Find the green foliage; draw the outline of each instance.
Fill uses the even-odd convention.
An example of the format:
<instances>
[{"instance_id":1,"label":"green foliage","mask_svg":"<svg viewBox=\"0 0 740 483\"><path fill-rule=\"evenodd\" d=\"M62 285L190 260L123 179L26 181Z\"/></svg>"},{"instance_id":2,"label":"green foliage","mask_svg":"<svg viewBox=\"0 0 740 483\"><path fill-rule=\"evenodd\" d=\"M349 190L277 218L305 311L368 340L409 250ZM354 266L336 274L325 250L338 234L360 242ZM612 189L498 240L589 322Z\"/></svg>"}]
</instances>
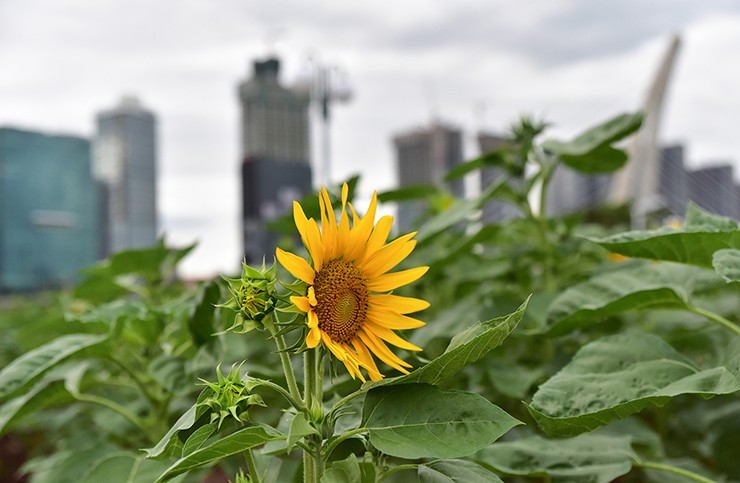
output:
<instances>
[{"instance_id":1,"label":"green foliage","mask_svg":"<svg viewBox=\"0 0 740 483\"><path fill-rule=\"evenodd\" d=\"M475 459L505 474L528 476L548 476L553 482L584 483L608 483L629 472L633 462L639 458L632 448L630 437L624 436L611 436L596 434L586 434L574 438L555 440L548 440L538 436L533 436L512 442L497 443L479 453Z\"/></svg>"},{"instance_id":2,"label":"green foliage","mask_svg":"<svg viewBox=\"0 0 740 483\"><path fill-rule=\"evenodd\" d=\"M654 230L633 231L602 238L590 238L595 242L612 252L631 257L671 261L708 267L712 267L714 253L722 249L740 249L740 224L735 220L706 212L692 203L688 204L685 226L679 228L665 227Z\"/></svg>"},{"instance_id":3,"label":"green foliage","mask_svg":"<svg viewBox=\"0 0 740 483\"><path fill-rule=\"evenodd\" d=\"M548 124L523 116L498 148L449 171L447 181L493 168L501 176L477 196L462 200L438 186L412 186L377 195L381 202L422 206L416 249L401 265L430 267L423 279L394 293L428 300L432 307L416 315L426 326L401 335L424 350L402 355L413 365L405 375L381 364L382 380L361 384L342 371L324 370L335 357L322 349L307 348L305 315L290 303L290 293L306 294L307 284L280 279L278 266L243 267L239 276L183 284L177 277L177 265L194 247L170 248L162 240L152 247L119 253L87 269L80 284L64 292L4 299L0 316L0 434L21 438L27 451L22 469L33 483L193 481L227 477L230 481L274 483L288 481L374 483L379 481L464 482L537 481L570 482L645 481L740 481L737 450L740 445L740 224L689 205L684 226L625 232L627 207L605 207L565 217L550 217L546 201L554 171L562 165L585 174L614 172L628 159L619 146L642 122L640 113L619 115L567 141L542 140ZM491 202L512 204L519 216L492 224L481 219L481 210L497 206ZM290 247L297 235L290 213L271 224ZM320 219L318 199L312 194L300 202L308 218ZM326 187L334 204L341 200L341 188ZM349 200L355 196L358 177L349 181ZM232 367L226 376L217 367Z\"/></svg>"},{"instance_id":4,"label":"green foliage","mask_svg":"<svg viewBox=\"0 0 740 483\"><path fill-rule=\"evenodd\" d=\"M510 429L521 423L479 395L461 391L443 391L427 384L406 384L392 387L373 389L367 394L363 408L363 425L368 428L370 441L378 450L390 455L408 459L425 458L451 458L468 456L493 442Z\"/></svg>"}]
</instances>

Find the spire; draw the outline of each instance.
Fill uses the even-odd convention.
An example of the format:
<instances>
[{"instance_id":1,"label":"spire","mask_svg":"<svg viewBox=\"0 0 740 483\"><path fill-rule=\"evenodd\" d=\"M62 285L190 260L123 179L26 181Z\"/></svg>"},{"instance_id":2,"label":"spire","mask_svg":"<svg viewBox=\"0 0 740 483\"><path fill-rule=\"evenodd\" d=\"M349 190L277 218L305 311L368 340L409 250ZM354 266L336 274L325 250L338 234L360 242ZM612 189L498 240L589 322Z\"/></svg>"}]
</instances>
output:
<instances>
[{"instance_id":1,"label":"spire","mask_svg":"<svg viewBox=\"0 0 740 483\"><path fill-rule=\"evenodd\" d=\"M661 207L658 197L659 169L659 145L658 138L664 100L669 84L673 67L680 45L680 37L674 34L660 65L642 108L645 117L642 128L634 135L627 149L630 159L625 168L616 174L609 196L609 201L616 204L625 203L633 199L633 224L644 225L644 218L646 214Z\"/></svg>"}]
</instances>

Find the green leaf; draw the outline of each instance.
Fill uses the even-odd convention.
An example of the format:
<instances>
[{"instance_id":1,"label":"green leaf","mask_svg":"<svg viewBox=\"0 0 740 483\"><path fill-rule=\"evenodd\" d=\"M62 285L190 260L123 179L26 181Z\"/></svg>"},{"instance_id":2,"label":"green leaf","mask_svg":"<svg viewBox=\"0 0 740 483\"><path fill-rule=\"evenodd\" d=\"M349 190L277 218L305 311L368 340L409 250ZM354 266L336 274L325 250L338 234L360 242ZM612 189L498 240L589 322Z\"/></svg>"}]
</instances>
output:
<instances>
[{"instance_id":1,"label":"green leaf","mask_svg":"<svg viewBox=\"0 0 740 483\"><path fill-rule=\"evenodd\" d=\"M628 157L626 153L621 150L608 145L604 145L596 148L592 151L584 155L577 156L565 155L560 155L560 160L569 167L583 173L594 174L607 173L615 171L621 168L626 164Z\"/></svg>"},{"instance_id":2,"label":"green leaf","mask_svg":"<svg viewBox=\"0 0 740 483\"><path fill-rule=\"evenodd\" d=\"M665 308L685 308L690 304L691 296L695 291L723 285L721 279L712 271L696 267L667 263L652 263L639 266L630 265L621 269L595 276L582 283L571 286L553 301L549 308L547 317L550 335L559 335L594 323L614 315L630 311Z\"/></svg>"},{"instance_id":3,"label":"green leaf","mask_svg":"<svg viewBox=\"0 0 740 483\"><path fill-rule=\"evenodd\" d=\"M80 483L98 483L104 481L107 483L148 483L154 480L167 466L168 463L145 460L142 456L127 452L122 451L118 452L110 453L96 461L92 465L85 475L80 481Z\"/></svg>"},{"instance_id":4,"label":"green leaf","mask_svg":"<svg viewBox=\"0 0 740 483\"><path fill-rule=\"evenodd\" d=\"M73 334L60 337L25 354L12 362L0 372L0 401L5 400L27 389L30 385L44 374L61 363L74 357L83 357L91 355L104 353L103 348L107 339L108 335Z\"/></svg>"},{"instance_id":5,"label":"green leaf","mask_svg":"<svg viewBox=\"0 0 740 483\"><path fill-rule=\"evenodd\" d=\"M592 241L615 253L631 257L664 260L708 267L712 267L714 252L723 249L740 249L740 226L736 220L711 214L689 202L685 226L678 229L665 227L654 230L632 231L604 238L587 238Z\"/></svg>"},{"instance_id":6,"label":"green leaf","mask_svg":"<svg viewBox=\"0 0 740 483\"><path fill-rule=\"evenodd\" d=\"M470 461L455 459L439 460L419 465L418 474L421 483L503 483L501 479L494 473L476 463Z\"/></svg>"},{"instance_id":7,"label":"green leaf","mask_svg":"<svg viewBox=\"0 0 740 483\"><path fill-rule=\"evenodd\" d=\"M63 381L59 380L50 381L46 380L42 380L29 391L19 396L4 403L0 408L0 435L4 434L6 430L10 429L13 423L21 419L28 414L32 414L48 406L60 403L73 401L74 399L66 389Z\"/></svg>"},{"instance_id":8,"label":"green leaf","mask_svg":"<svg viewBox=\"0 0 740 483\"><path fill-rule=\"evenodd\" d=\"M287 451L290 452L298 441L304 437L311 434L321 435L308 421L303 413L297 413L291 423L287 441Z\"/></svg>"},{"instance_id":9,"label":"green leaf","mask_svg":"<svg viewBox=\"0 0 740 483\"><path fill-rule=\"evenodd\" d=\"M740 391L740 337L735 337L730 343L722 366L701 370L660 338L651 334L630 331L602 338L584 346L564 368L541 386L535 394L528 408L540 427L549 435L570 436L594 429L650 406L663 406L673 397L684 394L718 395Z\"/></svg>"},{"instance_id":10,"label":"green leaf","mask_svg":"<svg viewBox=\"0 0 740 483\"><path fill-rule=\"evenodd\" d=\"M722 249L724 250L719 250L713 254L713 259L712 263L716 271L728 282L740 282L740 250L736 249Z\"/></svg>"},{"instance_id":11,"label":"green leaf","mask_svg":"<svg viewBox=\"0 0 740 483\"><path fill-rule=\"evenodd\" d=\"M637 456L631 448L629 436L622 437L586 434L568 439L548 440L538 436L534 436L511 442L497 443L483 450L476 456L477 460L507 474L535 477L549 476L554 483L608 483L629 472Z\"/></svg>"},{"instance_id":12,"label":"green leaf","mask_svg":"<svg viewBox=\"0 0 740 483\"><path fill-rule=\"evenodd\" d=\"M211 281L203 286L199 294L199 299L197 304L193 310L192 314L188 319L188 328L196 346L201 346L212 340L215 331L214 324L215 306L220 302L221 296L221 292L219 284L215 281Z\"/></svg>"},{"instance_id":13,"label":"green leaf","mask_svg":"<svg viewBox=\"0 0 740 483\"><path fill-rule=\"evenodd\" d=\"M508 193L512 188L504 177L486 189L486 191L476 198L466 200L458 199L450 208L435 216L421 226L416 239L420 243L435 236L472 216L478 210L488 201L496 197L499 192L503 192Z\"/></svg>"},{"instance_id":14,"label":"green leaf","mask_svg":"<svg viewBox=\"0 0 740 483\"><path fill-rule=\"evenodd\" d=\"M529 297L516 311L508 315L476 323L456 335L451 341L445 352L425 365L406 375L365 384L362 390L368 390L376 387L412 383L425 383L435 385L459 372L462 368L479 360L492 350L500 345L504 340L516 327L521 320L527 306Z\"/></svg>"},{"instance_id":15,"label":"green leaf","mask_svg":"<svg viewBox=\"0 0 740 483\"><path fill-rule=\"evenodd\" d=\"M182 454L183 456L191 453L200 448L213 434L218 428L218 422L214 422L202 426L192 433L183 445Z\"/></svg>"},{"instance_id":16,"label":"green leaf","mask_svg":"<svg viewBox=\"0 0 740 483\"><path fill-rule=\"evenodd\" d=\"M146 457L152 459L161 459L179 453L182 447L182 443L178 436L180 432L190 430L198 421L204 413L208 410L207 406L200 404L208 395L207 390L203 390L199 396L195 404L188 409L175 423L153 448L142 450L147 453Z\"/></svg>"},{"instance_id":17,"label":"green leaf","mask_svg":"<svg viewBox=\"0 0 740 483\"><path fill-rule=\"evenodd\" d=\"M384 388L376 388L367 393L363 407L363 426L368 428L370 441L380 451L392 456L411 459L424 457L433 458L451 458L467 456L490 444L516 425L523 424L481 396L473 393L461 391L443 391L428 384L408 384Z\"/></svg>"},{"instance_id":18,"label":"green leaf","mask_svg":"<svg viewBox=\"0 0 740 483\"><path fill-rule=\"evenodd\" d=\"M320 481L323 483L354 483L363 482L362 476L359 464L355 455L352 454L343 460L333 462L326 470Z\"/></svg>"},{"instance_id":19,"label":"green leaf","mask_svg":"<svg viewBox=\"0 0 740 483\"><path fill-rule=\"evenodd\" d=\"M180 458L163 473L157 479L155 483L166 481L178 475L212 462L220 460L228 456L235 454L257 447L274 440L285 439L285 436L274 429L267 426L253 426L244 428Z\"/></svg>"},{"instance_id":20,"label":"green leaf","mask_svg":"<svg viewBox=\"0 0 740 483\"><path fill-rule=\"evenodd\" d=\"M609 120L591 128L579 135L571 141L567 142L552 140L548 140L543 143L543 148L558 155L574 156L584 156L603 146L611 144L624 138L638 130L642 123L643 119L642 113L627 113L619 115Z\"/></svg>"},{"instance_id":21,"label":"green leaf","mask_svg":"<svg viewBox=\"0 0 740 483\"><path fill-rule=\"evenodd\" d=\"M175 356L161 355L151 361L148 368L149 373L155 381L170 392L175 394L190 391L193 381L188 378L185 367L185 361L182 357Z\"/></svg>"}]
</instances>

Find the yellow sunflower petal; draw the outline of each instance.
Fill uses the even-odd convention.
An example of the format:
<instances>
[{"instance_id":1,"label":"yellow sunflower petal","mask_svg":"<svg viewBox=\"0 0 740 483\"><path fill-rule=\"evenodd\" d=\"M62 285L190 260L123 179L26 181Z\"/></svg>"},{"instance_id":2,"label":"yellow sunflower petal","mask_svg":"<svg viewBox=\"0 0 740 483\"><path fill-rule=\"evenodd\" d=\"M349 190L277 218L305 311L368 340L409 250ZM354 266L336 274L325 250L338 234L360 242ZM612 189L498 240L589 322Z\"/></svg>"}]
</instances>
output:
<instances>
[{"instance_id":1,"label":"yellow sunflower petal","mask_svg":"<svg viewBox=\"0 0 740 483\"><path fill-rule=\"evenodd\" d=\"M308 333L306 337L306 346L311 349L317 347L321 340L321 330L317 328L311 328Z\"/></svg>"},{"instance_id":2,"label":"yellow sunflower petal","mask_svg":"<svg viewBox=\"0 0 740 483\"><path fill-rule=\"evenodd\" d=\"M309 248L307 244L306 227L308 220L300 204L296 200L293 203L293 216L295 224L303 241L307 248Z\"/></svg>"},{"instance_id":3,"label":"yellow sunflower petal","mask_svg":"<svg viewBox=\"0 0 740 483\"><path fill-rule=\"evenodd\" d=\"M353 379L355 379L355 377L359 377L362 382L367 382L359 369L357 361L349 357L342 361Z\"/></svg>"},{"instance_id":4,"label":"yellow sunflower petal","mask_svg":"<svg viewBox=\"0 0 740 483\"><path fill-rule=\"evenodd\" d=\"M316 312L312 310L311 310L307 312L307 326L312 329L317 328L318 328L319 322Z\"/></svg>"},{"instance_id":5,"label":"yellow sunflower petal","mask_svg":"<svg viewBox=\"0 0 740 483\"><path fill-rule=\"evenodd\" d=\"M321 235L324 247L324 255L328 261L329 260L336 257L337 250L336 223L333 210L326 190L322 188L322 191L319 197L321 216Z\"/></svg>"},{"instance_id":6,"label":"yellow sunflower petal","mask_svg":"<svg viewBox=\"0 0 740 483\"><path fill-rule=\"evenodd\" d=\"M404 373L408 374L409 372L405 367L411 368L412 366L399 358L388 348L382 340L370 332L361 329L357 334L361 340L378 358L391 367Z\"/></svg>"},{"instance_id":7,"label":"yellow sunflower petal","mask_svg":"<svg viewBox=\"0 0 740 483\"><path fill-rule=\"evenodd\" d=\"M311 306L314 307L318 304L317 300L315 296L315 290L313 286L309 286L307 292L307 297Z\"/></svg>"},{"instance_id":8,"label":"yellow sunflower petal","mask_svg":"<svg viewBox=\"0 0 740 483\"><path fill-rule=\"evenodd\" d=\"M316 272L321 270L325 261L325 253L324 244L317 224L315 220L312 218L306 222L306 237L309 244L309 249L314 268Z\"/></svg>"},{"instance_id":9,"label":"yellow sunflower petal","mask_svg":"<svg viewBox=\"0 0 740 483\"><path fill-rule=\"evenodd\" d=\"M357 353L357 360L367 371L372 381L376 381L382 379L383 377L377 367L371 354L365 345L356 336L351 342Z\"/></svg>"},{"instance_id":10,"label":"yellow sunflower petal","mask_svg":"<svg viewBox=\"0 0 740 483\"><path fill-rule=\"evenodd\" d=\"M388 237L393 221L393 217L386 215L379 219L370 236L366 244L365 251L363 258L363 262L383 246Z\"/></svg>"},{"instance_id":11,"label":"yellow sunflower petal","mask_svg":"<svg viewBox=\"0 0 740 483\"><path fill-rule=\"evenodd\" d=\"M400 330L414 329L426 325L425 322L400 314L374 309L376 310L370 309L367 314L367 319L376 324L389 329Z\"/></svg>"},{"instance_id":12,"label":"yellow sunflower petal","mask_svg":"<svg viewBox=\"0 0 740 483\"><path fill-rule=\"evenodd\" d=\"M322 340L327 348L331 351L334 356L341 361L346 360L347 356L346 352L340 345L335 343L324 331L321 331L321 336Z\"/></svg>"},{"instance_id":13,"label":"yellow sunflower petal","mask_svg":"<svg viewBox=\"0 0 740 483\"><path fill-rule=\"evenodd\" d=\"M374 278L390 270L396 266L408 256L413 250L416 245L416 241L411 239L416 233L416 232L400 237L376 252L363 263L363 270L367 278Z\"/></svg>"},{"instance_id":14,"label":"yellow sunflower petal","mask_svg":"<svg viewBox=\"0 0 740 483\"><path fill-rule=\"evenodd\" d=\"M283 250L279 248L276 248L276 256L281 265L293 275L299 279L309 284L313 284L315 275L315 271L311 267L305 259Z\"/></svg>"},{"instance_id":15,"label":"yellow sunflower petal","mask_svg":"<svg viewBox=\"0 0 740 483\"><path fill-rule=\"evenodd\" d=\"M396 333L389 329L380 325L375 324L367 320L363 327L366 330L371 332L385 341L400 348L412 351L421 351L422 349L400 337Z\"/></svg>"},{"instance_id":16,"label":"yellow sunflower petal","mask_svg":"<svg viewBox=\"0 0 740 483\"><path fill-rule=\"evenodd\" d=\"M307 297L291 296L290 300L297 308L303 312L307 313L311 311L312 307L310 306L309 301Z\"/></svg>"},{"instance_id":17,"label":"yellow sunflower petal","mask_svg":"<svg viewBox=\"0 0 740 483\"><path fill-rule=\"evenodd\" d=\"M427 301L418 298L404 297L391 294L378 294L370 297L369 302L372 307L376 307L381 309L395 312L399 314L407 314L416 312L427 309L430 305Z\"/></svg>"},{"instance_id":18,"label":"yellow sunflower petal","mask_svg":"<svg viewBox=\"0 0 740 483\"><path fill-rule=\"evenodd\" d=\"M391 273L386 273L368 281L368 290L376 292L384 292L389 291L410 283L416 280L422 276L427 272L429 267L424 266Z\"/></svg>"}]
</instances>

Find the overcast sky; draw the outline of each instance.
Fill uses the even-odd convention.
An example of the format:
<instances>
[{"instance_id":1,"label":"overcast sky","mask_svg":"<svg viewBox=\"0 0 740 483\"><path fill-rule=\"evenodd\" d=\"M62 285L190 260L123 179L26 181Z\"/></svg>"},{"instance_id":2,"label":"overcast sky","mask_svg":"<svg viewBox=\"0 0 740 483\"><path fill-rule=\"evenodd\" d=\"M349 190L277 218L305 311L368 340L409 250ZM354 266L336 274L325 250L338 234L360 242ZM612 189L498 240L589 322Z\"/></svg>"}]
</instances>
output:
<instances>
[{"instance_id":1,"label":"overcast sky","mask_svg":"<svg viewBox=\"0 0 740 483\"><path fill-rule=\"evenodd\" d=\"M332 130L333 181L358 173L363 174L362 195L396 185L391 140L392 134L428 124L434 115L465 130L469 157L477 154L472 141L476 129L503 131L523 112L552 121L552 135L567 136L617 113L638 108L673 32L681 33L682 45L666 105L661 138L667 142L684 142L690 167L730 161L740 168L740 2L720 0L518 0L395 1L351 2L341 1L137 0L0 0L0 125L92 136L95 113L118 103L123 94L136 94L159 118L159 208L163 228L172 244L201 243L183 266L189 276L235 271L240 259L239 109L235 85L252 74L251 61L274 52L283 60L282 80L293 83L312 58L346 72L356 95L350 104L335 106Z\"/></svg>"}]
</instances>

